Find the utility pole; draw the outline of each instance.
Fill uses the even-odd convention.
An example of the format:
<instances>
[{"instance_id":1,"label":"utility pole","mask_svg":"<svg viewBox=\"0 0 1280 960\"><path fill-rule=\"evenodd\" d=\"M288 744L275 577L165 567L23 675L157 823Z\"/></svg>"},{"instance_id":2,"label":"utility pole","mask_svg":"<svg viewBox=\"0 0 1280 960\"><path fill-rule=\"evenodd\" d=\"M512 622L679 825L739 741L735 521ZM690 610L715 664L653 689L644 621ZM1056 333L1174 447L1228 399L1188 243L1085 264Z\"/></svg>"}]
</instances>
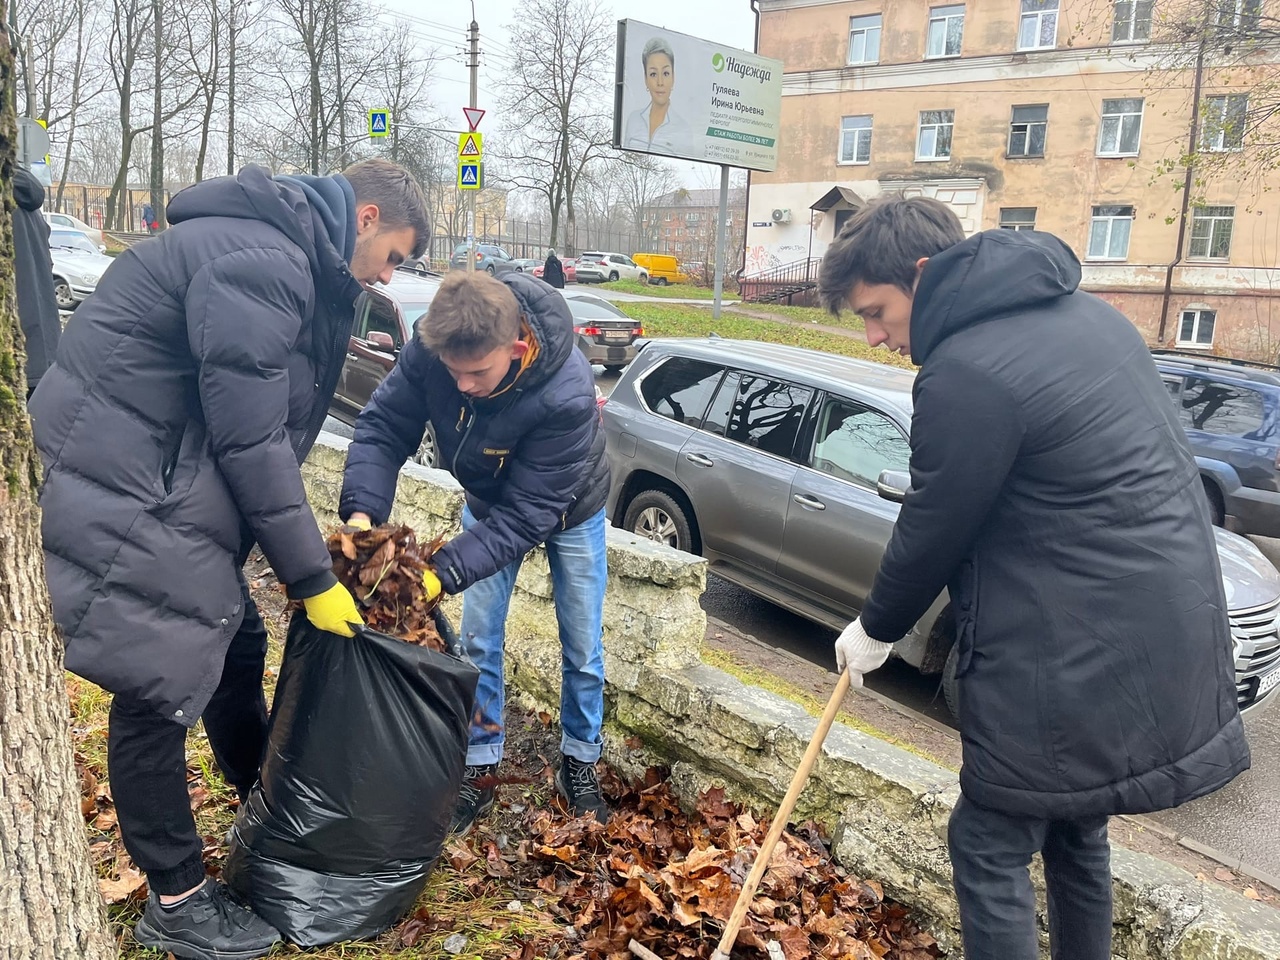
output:
<instances>
[{"instance_id":1,"label":"utility pole","mask_svg":"<svg viewBox=\"0 0 1280 960\"><path fill-rule=\"evenodd\" d=\"M472 6L473 16L468 32L468 66L470 74L470 91L469 106L474 109L478 107L479 30L478 24L475 19L474 0ZM476 241L475 234L476 212L476 190L469 190L468 195L468 230L469 244L467 268L468 272L474 272L476 259Z\"/></svg>"}]
</instances>

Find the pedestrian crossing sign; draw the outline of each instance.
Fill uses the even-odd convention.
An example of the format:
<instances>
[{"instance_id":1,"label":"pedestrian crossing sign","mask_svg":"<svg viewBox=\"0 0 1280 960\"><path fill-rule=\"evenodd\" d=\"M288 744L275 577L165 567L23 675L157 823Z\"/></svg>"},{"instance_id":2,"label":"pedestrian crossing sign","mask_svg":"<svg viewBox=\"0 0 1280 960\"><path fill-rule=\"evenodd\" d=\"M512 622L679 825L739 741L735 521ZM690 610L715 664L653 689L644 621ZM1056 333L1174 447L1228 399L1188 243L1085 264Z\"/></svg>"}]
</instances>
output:
<instances>
[{"instance_id":1,"label":"pedestrian crossing sign","mask_svg":"<svg viewBox=\"0 0 1280 960\"><path fill-rule=\"evenodd\" d=\"M478 163L463 163L458 164L458 188L462 190L478 190L480 186L480 168Z\"/></svg>"},{"instance_id":2,"label":"pedestrian crossing sign","mask_svg":"<svg viewBox=\"0 0 1280 960\"><path fill-rule=\"evenodd\" d=\"M369 122L368 124L369 128L368 134L371 138L384 137L388 136L389 126L389 111L385 109L379 109L377 110L370 110L368 114Z\"/></svg>"}]
</instances>

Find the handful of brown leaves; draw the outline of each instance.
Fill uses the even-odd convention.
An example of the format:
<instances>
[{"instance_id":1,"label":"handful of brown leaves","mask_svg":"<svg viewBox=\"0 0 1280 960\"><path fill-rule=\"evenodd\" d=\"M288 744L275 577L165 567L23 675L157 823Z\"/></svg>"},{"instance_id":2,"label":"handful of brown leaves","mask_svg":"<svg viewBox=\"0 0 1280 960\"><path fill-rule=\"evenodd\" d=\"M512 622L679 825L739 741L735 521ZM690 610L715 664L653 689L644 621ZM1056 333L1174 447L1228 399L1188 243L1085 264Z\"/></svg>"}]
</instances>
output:
<instances>
[{"instance_id":1,"label":"handful of brown leaves","mask_svg":"<svg viewBox=\"0 0 1280 960\"><path fill-rule=\"evenodd\" d=\"M427 599L422 579L423 572L431 567L431 558L443 541L441 536L424 546L420 545L413 530L407 526L385 525L366 531L345 525L331 534L327 542L336 577L353 594L368 627L410 643L444 651L444 642L435 626L433 612L439 601Z\"/></svg>"}]
</instances>

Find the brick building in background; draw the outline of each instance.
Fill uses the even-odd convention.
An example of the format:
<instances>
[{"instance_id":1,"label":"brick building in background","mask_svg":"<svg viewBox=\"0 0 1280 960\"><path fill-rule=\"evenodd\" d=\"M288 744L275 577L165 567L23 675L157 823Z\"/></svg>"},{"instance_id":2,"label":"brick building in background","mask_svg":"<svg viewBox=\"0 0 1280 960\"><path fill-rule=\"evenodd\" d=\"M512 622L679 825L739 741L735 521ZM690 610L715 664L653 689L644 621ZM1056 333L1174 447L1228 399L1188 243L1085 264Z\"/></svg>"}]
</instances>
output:
<instances>
[{"instance_id":1,"label":"brick building in background","mask_svg":"<svg viewBox=\"0 0 1280 960\"><path fill-rule=\"evenodd\" d=\"M657 237L656 249L650 252L673 255L683 264L690 264L698 274L713 270L716 231L719 203L719 189L678 189L660 197L646 209L647 226ZM742 246L746 221L746 192L744 188L730 188L728 197L726 273L731 273L742 261Z\"/></svg>"},{"instance_id":2,"label":"brick building in background","mask_svg":"<svg viewBox=\"0 0 1280 960\"><path fill-rule=\"evenodd\" d=\"M1196 72L1162 39L1163 19L1213 8L1228 50L1232 37L1253 36L1262 0L1121 0L1011 0L953 3L924 0L760 0L759 52L785 61L780 163L776 173L751 175L744 264L746 275L822 255L838 228L868 199L887 190L934 197L953 206L968 232L996 227L1050 230L1073 247L1084 265L1084 287L1110 300L1152 341L1278 360L1280 340L1280 175L1272 170L1250 177L1204 164L1184 212L1180 160L1190 149ZM1240 154L1249 99L1249 72L1225 71L1212 45L1202 72L1201 151ZM1253 54L1272 76L1280 72L1274 47Z\"/></svg>"}]
</instances>

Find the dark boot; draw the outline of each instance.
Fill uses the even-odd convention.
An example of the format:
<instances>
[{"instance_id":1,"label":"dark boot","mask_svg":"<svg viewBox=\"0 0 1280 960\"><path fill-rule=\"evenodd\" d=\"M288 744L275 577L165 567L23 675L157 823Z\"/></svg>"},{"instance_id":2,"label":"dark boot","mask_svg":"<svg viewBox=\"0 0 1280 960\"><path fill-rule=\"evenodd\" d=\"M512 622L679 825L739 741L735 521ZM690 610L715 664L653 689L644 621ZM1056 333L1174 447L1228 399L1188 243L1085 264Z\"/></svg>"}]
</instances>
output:
<instances>
[{"instance_id":1,"label":"dark boot","mask_svg":"<svg viewBox=\"0 0 1280 960\"><path fill-rule=\"evenodd\" d=\"M492 810L495 800L495 787L491 779L496 775L497 764L472 765L465 768L458 800L450 826L450 834L462 835L469 831L477 819L488 814Z\"/></svg>"},{"instance_id":2,"label":"dark boot","mask_svg":"<svg viewBox=\"0 0 1280 960\"><path fill-rule=\"evenodd\" d=\"M283 938L275 928L233 899L224 884L207 879L202 887L173 909L162 907L154 891L150 893L144 914L135 926L134 935L139 945L160 951L167 951L184 960L249 960L267 955Z\"/></svg>"},{"instance_id":3,"label":"dark boot","mask_svg":"<svg viewBox=\"0 0 1280 960\"><path fill-rule=\"evenodd\" d=\"M607 823L610 816L610 811L603 798L594 763L588 763L564 755L555 779L557 790L570 807L575 818L591 814L602 824Z\"/></svg>"}]
</instances>

